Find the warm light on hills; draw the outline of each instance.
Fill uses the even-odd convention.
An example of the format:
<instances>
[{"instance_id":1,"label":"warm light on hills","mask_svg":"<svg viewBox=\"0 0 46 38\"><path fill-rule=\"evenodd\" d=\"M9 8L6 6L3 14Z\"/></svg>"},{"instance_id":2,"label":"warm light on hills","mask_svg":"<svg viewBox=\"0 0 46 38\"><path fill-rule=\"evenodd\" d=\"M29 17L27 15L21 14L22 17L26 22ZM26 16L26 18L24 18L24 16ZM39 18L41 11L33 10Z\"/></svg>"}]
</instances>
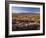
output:
<instances>
[{"instance_id":1,"label":"warm light on hills","mask_svg":"<svg viewBox=\"0 0 46 38\"><path fill-rule=\"evenodd\" d=\"M29 20L38 21L40 19L40 15L38 14L15 14L13 17L13 19L20 20Z\"/></svg>"}]
</instances>

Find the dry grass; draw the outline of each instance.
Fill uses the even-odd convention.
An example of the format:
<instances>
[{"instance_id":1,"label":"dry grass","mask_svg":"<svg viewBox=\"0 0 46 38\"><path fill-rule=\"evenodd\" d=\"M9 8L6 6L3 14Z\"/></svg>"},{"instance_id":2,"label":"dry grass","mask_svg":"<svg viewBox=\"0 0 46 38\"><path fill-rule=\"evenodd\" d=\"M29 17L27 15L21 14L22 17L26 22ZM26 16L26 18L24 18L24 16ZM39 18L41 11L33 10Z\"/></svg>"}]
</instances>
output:
<instances>
[{"instance_id":1,"label":"dry grass","mask_svg":"<svg viewBox=\"0 0 46 38\"><path fill-rule=\"evenodd\" d=\"M12 29L13 31L18 30L39 30L40 28L40 14L12 14Z\"/></svg>"},{"instance_id":2,"label":"dry grass","mask_svg":"<svg viewBox=\"0 0 46 38\"><path fill-rule=\"evenodd\" d=\"M12 19L15 20L15 19L18 20L29 20L30 21L31 20L36 22L40 21L40 14L14 14Z\"/></svg>"}]
</instances>

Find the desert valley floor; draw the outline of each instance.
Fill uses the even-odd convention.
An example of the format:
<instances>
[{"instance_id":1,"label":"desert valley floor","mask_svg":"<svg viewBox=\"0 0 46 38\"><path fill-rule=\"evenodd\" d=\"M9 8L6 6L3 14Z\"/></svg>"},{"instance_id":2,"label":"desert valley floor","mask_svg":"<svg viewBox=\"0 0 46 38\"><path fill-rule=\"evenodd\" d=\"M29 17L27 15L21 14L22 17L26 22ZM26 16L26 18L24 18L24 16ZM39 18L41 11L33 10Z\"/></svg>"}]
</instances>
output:
<instances>
[{"instance_id":1,"label":"desert valley floor","mask_svg":"<svg viewBox=\"0 0 46 38\"><path fill-rule=\"evenodd\" d=\"M18 31L23 30L21 31L26 30L40 30L40 14L13 14L12 12L12 31Z\"/></svg>"}]
</instances>

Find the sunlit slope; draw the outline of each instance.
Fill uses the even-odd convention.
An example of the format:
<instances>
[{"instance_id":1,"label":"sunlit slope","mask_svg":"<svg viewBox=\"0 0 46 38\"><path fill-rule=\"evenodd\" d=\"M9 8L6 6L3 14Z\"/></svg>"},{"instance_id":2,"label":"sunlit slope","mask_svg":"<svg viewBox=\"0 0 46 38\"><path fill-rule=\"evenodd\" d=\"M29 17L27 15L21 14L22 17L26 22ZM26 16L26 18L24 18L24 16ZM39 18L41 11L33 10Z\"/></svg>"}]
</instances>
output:
<instances>
[{"instance_id":1,"label":"sunlit slope","mask_svg":"<svg viewBox=\"0 0 46 38\"><path fill-rule=\"evenodd\" d=\"M12 14L13 16L12 15L14 21L15 19L18 20L26 20L30 21L30 20L34 21L38 22L36 21L40 21L40 14L38 13L33 14L35 13L30 13L24 14L26 13L18 14L14 14L16 13Z\"/></svg>"}]
</instances>

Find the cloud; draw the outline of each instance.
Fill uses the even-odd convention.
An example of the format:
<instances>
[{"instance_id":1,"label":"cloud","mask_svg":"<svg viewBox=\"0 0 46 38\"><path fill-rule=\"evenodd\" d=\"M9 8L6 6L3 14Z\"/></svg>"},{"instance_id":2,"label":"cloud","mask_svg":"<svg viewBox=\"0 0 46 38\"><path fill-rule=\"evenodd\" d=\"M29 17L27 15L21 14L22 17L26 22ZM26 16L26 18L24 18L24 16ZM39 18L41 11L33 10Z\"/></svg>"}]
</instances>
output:
<instances>
[{"instance_id":1,"label":"cloud","mask_svg":"<svg viewBox=\"0 0 46 38\"><path fill-rule=\"evenodd\" d=\"M32 13L32 11L28 11L20 10L12 10L13 13Z\"/></svg>"},{"instance_id":2,"label":"cloud","mask_svg":"<svg viewBox=\"0 0 46 38\"><path fill-rule=\"evenodd\" d=\"M36 13L41 13L39 12L33 12Z\"/></svg>"}]
</instances>

